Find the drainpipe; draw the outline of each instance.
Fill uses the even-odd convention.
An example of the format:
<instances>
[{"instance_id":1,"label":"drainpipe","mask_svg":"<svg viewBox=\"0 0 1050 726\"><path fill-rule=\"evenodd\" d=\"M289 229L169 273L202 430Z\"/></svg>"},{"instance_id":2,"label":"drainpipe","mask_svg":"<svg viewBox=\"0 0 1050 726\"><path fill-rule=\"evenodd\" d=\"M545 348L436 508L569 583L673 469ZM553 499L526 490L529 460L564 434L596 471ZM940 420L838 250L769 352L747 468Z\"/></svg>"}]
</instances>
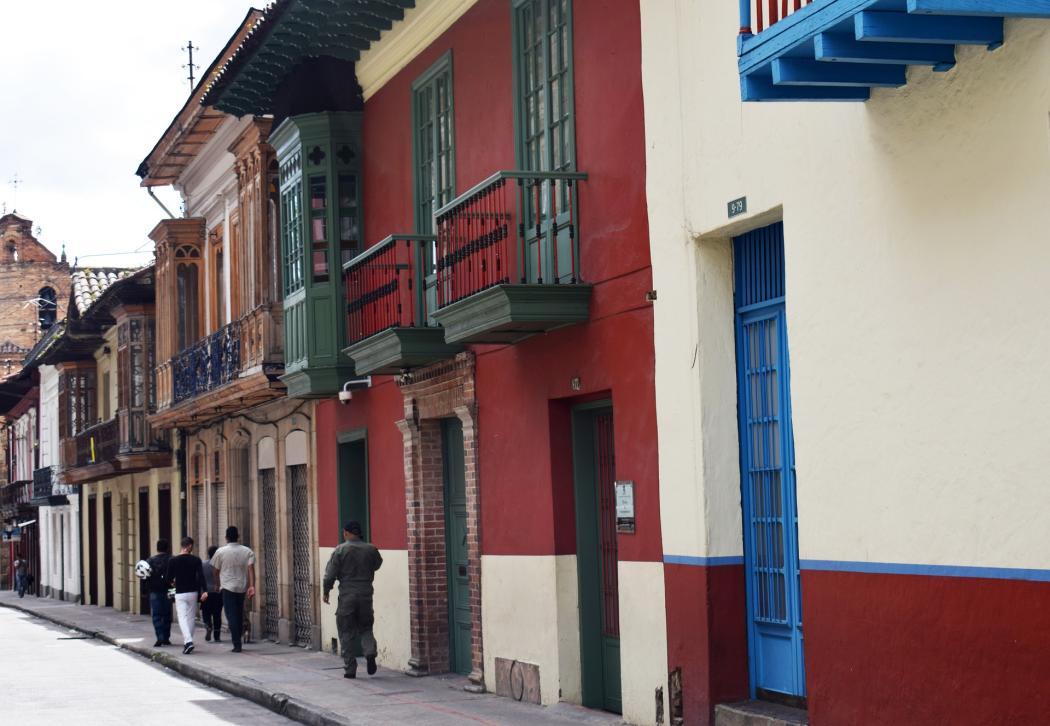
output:
<instances>
[{"instance_id":1,"label":"drainpipe","mask_svg":"<svg viewBox=\"0 0 1050 726\"><path fill-rule=\"evenodd\" d=\"M177 217L173 214L172 214L159 198L154 194L152 187L147 186L146 189L149 195L161 208L168 216L169 218L174 219Z\"/></svg>"}]
</instances>

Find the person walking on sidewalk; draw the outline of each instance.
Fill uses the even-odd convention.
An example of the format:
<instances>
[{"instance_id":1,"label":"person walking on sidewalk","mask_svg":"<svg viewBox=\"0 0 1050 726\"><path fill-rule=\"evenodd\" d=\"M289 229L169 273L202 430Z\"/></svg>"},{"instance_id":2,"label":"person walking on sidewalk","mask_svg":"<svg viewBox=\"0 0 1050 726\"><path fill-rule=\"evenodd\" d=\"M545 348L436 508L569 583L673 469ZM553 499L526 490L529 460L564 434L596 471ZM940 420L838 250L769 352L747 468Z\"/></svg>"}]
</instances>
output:
<instances>
[{"instance_id":1,"label":"person walking on sidewalk","mask_svg":"<svg viewBox=\"0 0 1050 726\"><path fill-rule=\"evenodd\" d=\"M220 642L221 619L222 609L222 599L219 589L219 584L210 560L218 550L217 546L213 545L208 548L208 559L203 561L202 566L208 597L203 601L202 608L203 619L206 627L206 641L210 641L214 638L214 642Z\"/></svg>"},{"instance_id":2,"label":"person walking on sidewalk","mask_svg":"<svg viewBox=\"0 0 1050 726\"><path fill-rule=\"evenodd\" d=\"M25 559L19 558L13 562L15 577L15 587L20 598L23 598L27 587L27 574L28 564Z\"/></svg>"},{"instance_id":3,"label":"person walking on sidewalk","mask_svg":"<svg viewBox=\"0 0 1050 726\"><path fill-rule=\"evenodd\" d=\"M208 599L207 589L200 559L192 553L194 541L191 537L184 537L181 541L181 553L170 560L167 572L167 580L175 589L175 603L178 620L184 643L183 654L191 654L194 649L193 638L196 622L198 600L204 602Z\"/></svg>"},{"instance_id":4,"label":"person walking on sidewalk","mask_svg":"<svg viewBox=\"0 0 1050 726\"><path fill-rule=\"evenodd\" d=\"M372 676L376 671L377 644L373 634L374 612L373 608L374 574L381 567L382 559L377 547L362 540L362 529L357 521L348 521L343 528L343 541L333 552L327 565L323 582L323 602L329 605L329 594L335 582L339 581L339 595L336 618L345 671L344 678L356 678L357 660L353 652L359 637L366 660L367 673Z\"/></svg>"},{"instance_id":5,"label":"person walking on sidewalk","mask_svg":"<svg viewBox=\"0 0 1050 726\"><path fill-rule=\"evenodd\" d=\"M168 596L168 587L167 572L170 559L168 539L159 539L156 544L157 553L147 560L150 569L149 574L142 582L142 588L143 594L148 594L156 640L154 647L158 647L171 644L170 635L172 618L171 603Z\"/></svg>"},{"instance_id":6,"label":"person walking on sidewalk","mask_svg":"<svg viewBox=\"0 0 1050 726\"><path fill-rule=\"evenodd\" d=\"M239 533L237 527L231 525L226 531L227 544L217 550L210 560L215 575L218 579L229 632L233 645L232 652L242 652L244 600L255 595L255 555L251 549L238 543Z\"/></svg>"}]
</instances>

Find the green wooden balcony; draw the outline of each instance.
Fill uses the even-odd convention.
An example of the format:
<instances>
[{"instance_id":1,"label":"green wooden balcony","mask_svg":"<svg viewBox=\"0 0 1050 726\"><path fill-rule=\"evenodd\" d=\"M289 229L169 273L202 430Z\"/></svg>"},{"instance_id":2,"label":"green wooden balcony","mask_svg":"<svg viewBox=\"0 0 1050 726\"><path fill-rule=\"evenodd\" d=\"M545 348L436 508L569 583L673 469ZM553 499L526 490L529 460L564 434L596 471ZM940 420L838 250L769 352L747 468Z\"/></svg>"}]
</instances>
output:
<instances>
[{"instance_id":1,"label":"green wooden balcony","mask_svg":"<svg viewBox=\"0 0 1050 726\"><path fill-rule=\"evenodd\" d=\"M454 356L463 346L446 343L444 330L429 316L436 303L435 237L426 235L391 235L343 265L343 286L346 294L348 347L343 351L353 360L357 375L395 374Z\"/></svg>"},{"instance_id":2,"label":"green wooden balcony","mask_svg":"<svg viewBox=\"0 0 1050 726\"><path fill-rule=\"evenodd\" d=\"M578 189L586 174L574 172L499 171L435 212L437 239L433 319L444 328L446 343L513 343L530 336L588 320L592 286L583 282L579 264Z\"/></svg>"}]
</instances>

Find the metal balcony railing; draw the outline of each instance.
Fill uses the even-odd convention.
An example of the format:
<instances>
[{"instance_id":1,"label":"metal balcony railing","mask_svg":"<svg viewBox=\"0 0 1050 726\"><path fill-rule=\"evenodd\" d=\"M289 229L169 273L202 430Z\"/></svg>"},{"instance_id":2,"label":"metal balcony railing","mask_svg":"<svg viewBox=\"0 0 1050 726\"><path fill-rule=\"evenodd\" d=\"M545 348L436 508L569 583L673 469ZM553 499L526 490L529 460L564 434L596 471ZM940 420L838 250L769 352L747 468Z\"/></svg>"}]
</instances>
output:
<instances>
[{"instance_id":1,"label":"metal balcony railing","mask_svg":"<svg viewBox=\"0 0 1050 726\"><path fill-rule=\"evenodd\" d=\"M28 480L26 481L16 481L0 486L0 511L5 517L12 516L14 512L18 507L29 504L32 494L33 481Z\"/></svg>"},{"instance_id":2,"label":"metal balcony railing","mask_svg":"<svg viewBox=\"0 0 1050 726\"><path fill-rule=\"evenodd\" d=\"M428 317L435 303L434 299L435 237L428 235L391 235L346 263L343 268L343 275L347 315L347 342L351 345L390 328L429 326Z\"/></svg>"},{"instance_id":3,"label":"metal balcony railing","mask_svg":"<svg viewBox=\"0 0 1050 726\"><path fill-rule=\"evenodd\" d=\"M739 0L740 12L740 35L746 35L759 33L807 5L811 4L814 0Z\"/></svg>"},{"instance_id":4,"label":"metal balcony railing","mask_svg":"<svg viewBox=\"0 0 1050 726\"><path fill-rule=\"evenodd\" d=\"M119 452L119 424L117 418L113 418L107 421L102 422L88 428L71 438L63 440L62 445L63 465L67 468L88 466L113 460Z\"/></svg>"},{"instance_id":5,"label":"metal balcony railing","mask_svg":"<svg viewBox=\"0 0 1050 726\"><path fill-rule=\"evenodd\" d=\"M241 336L241 321L234 321L170 359L173 387L172 398L174 403L178 403L221 386L237 378L240 370Z\"/></svg>"},{"instance_id":6,"label":"metal balcony railing","mask_svg":"<svg viewBox=\"0 0 1050 726\"><path fill-rule=\"evenodd\" d=\"M580 282L578 224L578 186L587 174L572 172L499 171L435 212L437 236L436 273L436 305L440 308L499 284L573 284Z\"/></svg>"}]
</instances>

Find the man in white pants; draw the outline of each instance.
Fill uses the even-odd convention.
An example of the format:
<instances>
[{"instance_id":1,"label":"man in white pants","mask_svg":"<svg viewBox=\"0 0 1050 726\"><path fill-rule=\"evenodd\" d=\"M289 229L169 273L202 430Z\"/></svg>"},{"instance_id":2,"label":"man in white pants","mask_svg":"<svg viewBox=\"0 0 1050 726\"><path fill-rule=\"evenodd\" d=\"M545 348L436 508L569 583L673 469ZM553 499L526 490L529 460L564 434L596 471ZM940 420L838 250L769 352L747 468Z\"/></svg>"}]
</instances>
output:
<instances>
[{"instance_id":1,"label":"man in white pants","mask_svg":"<svg viewBox=\"0 0 1050 726\"><path fill-rule=\"evenodd\" d=\"M167 581L176 588L175 602L178 621L184 643L183 654L191 654L194 649L193 637L197 612L197 602L206 600L208 596L201 560L192 554L194 539L185 536L181 541L181 553L170 560L167 572Z\"/></svg>"}]
</instances>

